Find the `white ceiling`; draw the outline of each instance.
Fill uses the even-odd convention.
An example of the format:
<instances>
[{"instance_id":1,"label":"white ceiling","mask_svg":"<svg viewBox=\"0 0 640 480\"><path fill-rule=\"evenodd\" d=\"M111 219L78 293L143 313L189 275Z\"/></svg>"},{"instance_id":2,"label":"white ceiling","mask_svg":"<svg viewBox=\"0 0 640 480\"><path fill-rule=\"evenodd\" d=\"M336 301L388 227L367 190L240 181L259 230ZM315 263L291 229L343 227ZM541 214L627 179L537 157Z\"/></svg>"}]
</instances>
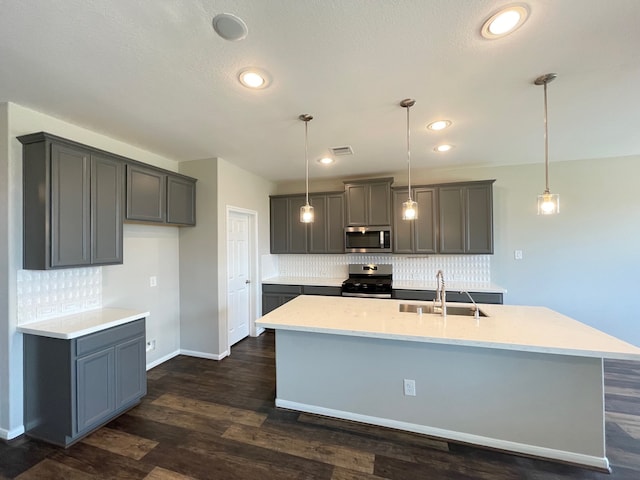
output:
<instances>
[{"instance_id":1,"label":"white ceiling","mask_svg":"<svg viewBox=\"0 0 640 480\"><path fill-rule=\"evenodd\" d=\"M548 86L550 161L640 155L640 0L526 0L531 12L527 23L507 38L489 41L479 35L482 22L509 1L449 0L0 0L0 101L10 101L49 114L177 160L220 157L274 181L304 178L304 125L297 116L308 112L316 117L309 125L309 158L314 161L334 146L351 145L355 153L329 168L311 163L311 177L363 176L400 170L406 166L405 110L398 103L407 96L417 99L411 111L412 166L419 167L530 163L543 161L543 88L532 83L541 73L556 72L559 77ZM250 32L245 40L232 42L221 39L210 26L214 14L230 12L244 19ZM247 66L263 67L272 75L272 84L266 90L248 91L237 82L237 72ZM438 118L452 119L453 126L440 134L425 130L426 124ZM434 153L433 147L443 141L457 146L447 154Z\"/></svg>"}]
</instances>

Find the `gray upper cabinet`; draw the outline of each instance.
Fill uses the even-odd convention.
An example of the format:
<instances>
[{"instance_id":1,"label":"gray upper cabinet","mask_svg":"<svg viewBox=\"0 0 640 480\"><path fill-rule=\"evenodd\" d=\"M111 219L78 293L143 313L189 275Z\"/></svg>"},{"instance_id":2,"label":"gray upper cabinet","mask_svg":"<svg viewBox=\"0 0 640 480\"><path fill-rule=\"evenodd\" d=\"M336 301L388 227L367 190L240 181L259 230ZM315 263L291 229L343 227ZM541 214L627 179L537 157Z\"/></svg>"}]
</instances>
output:
<instances>
[{"instance_id":1,"label":"gray upper cabinet","mask_svg":"<svg viewBox=\"0 0 640 480\"><path fill-rule=\"evenodd\" d=\"M346 212L346 226L382 226L391 225L391 184L394 178L382 178L378 179L345 182Z\"/></svg>"},{"instance_id":2,"label":"gray upper cabinet","mask_svg":"<svg viewBox=\"0 0 640 480\"><path fill-rule=\"evenodd\" d=\"M99 155L91 155L91 246L92 264L111 264L122 263L123 251L124 165L122 161Z\"/></svg>"},{"instance_id":3,"label":"gray upper cabinet","mask_svg":"<svg viewBox=\"0 0 640 480\"><path fill-rule=\"evenodd\" d=\"M196 179L171 173L156 168L130 163L127 167L127 199L126 220L130 222L139 222L157 224L166 224L182 226L194 226L196 222Z\"/></svg>"},{"instance_id":4,"label":"gray upper cabinet","mask_svg":"<svg viewBox=\"0 0 640 480\"><path fill-rule=\"evenodd\" d=\"M494 180L489 181L473 182L462 184L443 185L438 188L439 214L439 239L440 243L439 248L440 253L453 254L493 254L493 218L492 185Z\"/></svg>"},{"instance_id":5,"label":"gray upper cabinet","mask_svg":"<svg viewBox=\"0 0 640 480\"><path fill-rule=\"evenodd\" d=\"M270 202L270 227L271 234L270 239L271 253L275 254L294 253L306 253L307 249L307 233L306 224L299 221L299 210L301 206L305 204L305 195L271 197Z\"/></svg>"},{"instance_id":6,"label":"gray upper cabinet","mask_svg":"<svg viewBox=\"0 0 640 480\"><path fill-rule=\"evenodd\" d=\"M167 175L162 171L137 165L127 164L127 202L126 219L130 221L139 221L164 223L166 219L166 181Z\"/></svg>"},{"instance_id":7,"label":"gray upper cabinet","mask_svg":"<svg viewBox=\"0 0 640 480\"><path fill-rule=\"evenodd\" d=\"M314 208L315 219L313 223L309 224L308 245L308 253L344 253L344 194L340 192L332 194L316 194L310 195L310 203Z\"/></svg>"},{"instance_id":8,"label":"gray upper cabinet","mask_svg":"<svg viewBox=\"0 0 640 480\"><path fill-rule=\"evenodd\" d=\"M305 204L305 195L286 195L270 197L270 210L271 254L328 253L344 253L344 194L340 192L332 192L330 193L314 193L309 196L309 202L314 208L314 222L310 224L300 223L299 216L300 207Z\"/></svg>"},{"instance_id":9,"label":"gray upper cabinet","mask_svg":"<svg viewBox=\"0 0 640 480\"><path fill-rule=\"evenodd\" d=\"M393 253L413 253L430 254L437 253L437 211L436 207L437 187L417 187L412 189L412 199L418 203L418 219L411 221L402 220L402 205L408 198L407 188L393 190Z\"/></svg>"},{"instance_id":10,"label":"gray upper cabinet","mask_svg":"<svg viewBox=\"0 0 640 480\"><path fill-rule=\"evenodd\" d=\"M167 223L193 226L196 222L196 212L195 181L176 176L168 175L167 178Z\"/></svg>"},{"instance_id":11,"label":"gray upper cabinet","mask_svg":"<svg viewBox=\"0 0 640 480\"><path fill-rule=\"evenodd\" d=\"M23 217L24 223L23 246L23 269L47 269L122 263L123 163L117 158L95 152L83 146L52 135L41 132L17 138L23 145Z\"/></svg>"}]
</instances>

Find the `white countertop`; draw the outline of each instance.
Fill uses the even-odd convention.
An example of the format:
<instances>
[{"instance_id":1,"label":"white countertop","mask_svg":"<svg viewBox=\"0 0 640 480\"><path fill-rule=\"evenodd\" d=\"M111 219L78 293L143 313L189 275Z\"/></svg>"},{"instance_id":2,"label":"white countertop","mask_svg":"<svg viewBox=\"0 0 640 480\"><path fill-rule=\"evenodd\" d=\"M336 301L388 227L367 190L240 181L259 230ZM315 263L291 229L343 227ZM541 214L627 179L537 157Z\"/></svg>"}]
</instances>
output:
<instances>
[{"instance_id":1,"label":"white countertop","mask_svg":"<svg viewBox=\"0 0 640 480\"><path fill-rule=\"evenodd\" d=\"M71 339L120 325L149 316L149 312L128 309L114 308L102 308L70 315L19 325L16 330L22 333L62 339Z\"/></svg>"},{"instance_id":2,"label":"white countertop","mask_svg":"<svg viewBox=\"0 0 640 480\"><path fill-rule=\"evenodd\" d=\"M445 318L437 314L400 313L398 305L402 303L426 304L422 302L400 300L314 296L301 295L257 320L256 326L269 328L409 341L569 355L575 356L640 360L640 348L634 346L545 307L480 304L480 309L488 315L476 321L473 317L449 315ZM470 305L457 303L452 305Z\"/></svg>"},{"instance_id":3,"label":"white countertop","mask_svg":"<svg viewBox=\"0 0 640 480\"><path fill-rule=\"evenodd\" d=\"M262 284L272 284L295 285L325 286L336 286L341 287L343 282L347 276L338 278L318 277L298 277L276 276L274 277L266 278L261 281Z\"/></svg>"}]
</instances>

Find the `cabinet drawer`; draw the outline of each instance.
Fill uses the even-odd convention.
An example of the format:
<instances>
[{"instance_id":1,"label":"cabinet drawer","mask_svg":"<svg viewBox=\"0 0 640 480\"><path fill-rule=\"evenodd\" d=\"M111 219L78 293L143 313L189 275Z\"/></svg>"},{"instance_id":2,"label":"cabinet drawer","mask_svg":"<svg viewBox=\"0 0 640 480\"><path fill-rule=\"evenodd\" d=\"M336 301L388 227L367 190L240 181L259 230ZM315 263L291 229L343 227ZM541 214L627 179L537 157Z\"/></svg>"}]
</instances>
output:
<instances>
[{"instance_id":1,"label":"cabinet drawer","mask_svg":"<svg viewBox=\"0 0 640 480\"><path fill-rule=\"evenodd\" d=\"M262 292L265 293L286 294L293 295L297 295L302 294L302 286L298 285L293 285L271 284L262 284Z\"/></svg>"},{"instance_id":2,"label":"cabinet drawer","mask_svg":"<svg viewBox=\"0 0 640 480\"><path fill-rule=\"evenodd\" d=\"M303 286L303 294L308 295L314 295L335 296L341 296L341 287L325 286Z\"/></svg>"},{"instance_id":3,"label":"cabinet drawer","mask_svg":"<svg viewBox=\"0 0 640 480\"><path fill-rule=\"evenodd\" d=\"M102 331L87 335L76 339L76 355L81 356L121 342L127 339L145 334L145 319L139 319L125 324Z\"/></svg>"}]
</instances>

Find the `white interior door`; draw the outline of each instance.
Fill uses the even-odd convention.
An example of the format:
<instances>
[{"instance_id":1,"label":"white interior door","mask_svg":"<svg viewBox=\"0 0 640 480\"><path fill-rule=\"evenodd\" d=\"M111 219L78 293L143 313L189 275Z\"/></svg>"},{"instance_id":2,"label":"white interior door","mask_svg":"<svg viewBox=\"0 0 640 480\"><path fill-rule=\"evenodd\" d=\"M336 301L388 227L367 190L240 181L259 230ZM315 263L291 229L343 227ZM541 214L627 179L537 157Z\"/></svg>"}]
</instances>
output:
<instances>
[{"instance_id":1,"label":"white interior door","mask_svg":"<svg viewBox=\"0 0 640 480\"><path fill-rule=\"evenodd\" d=\"M248 336L249 332L250 312L250 266L249 215L237 212L229 212L227 228L228 247L227 251L228 293L227 303L228 319L228 337L229 347Z\"/></svg>"}]
</instances>

